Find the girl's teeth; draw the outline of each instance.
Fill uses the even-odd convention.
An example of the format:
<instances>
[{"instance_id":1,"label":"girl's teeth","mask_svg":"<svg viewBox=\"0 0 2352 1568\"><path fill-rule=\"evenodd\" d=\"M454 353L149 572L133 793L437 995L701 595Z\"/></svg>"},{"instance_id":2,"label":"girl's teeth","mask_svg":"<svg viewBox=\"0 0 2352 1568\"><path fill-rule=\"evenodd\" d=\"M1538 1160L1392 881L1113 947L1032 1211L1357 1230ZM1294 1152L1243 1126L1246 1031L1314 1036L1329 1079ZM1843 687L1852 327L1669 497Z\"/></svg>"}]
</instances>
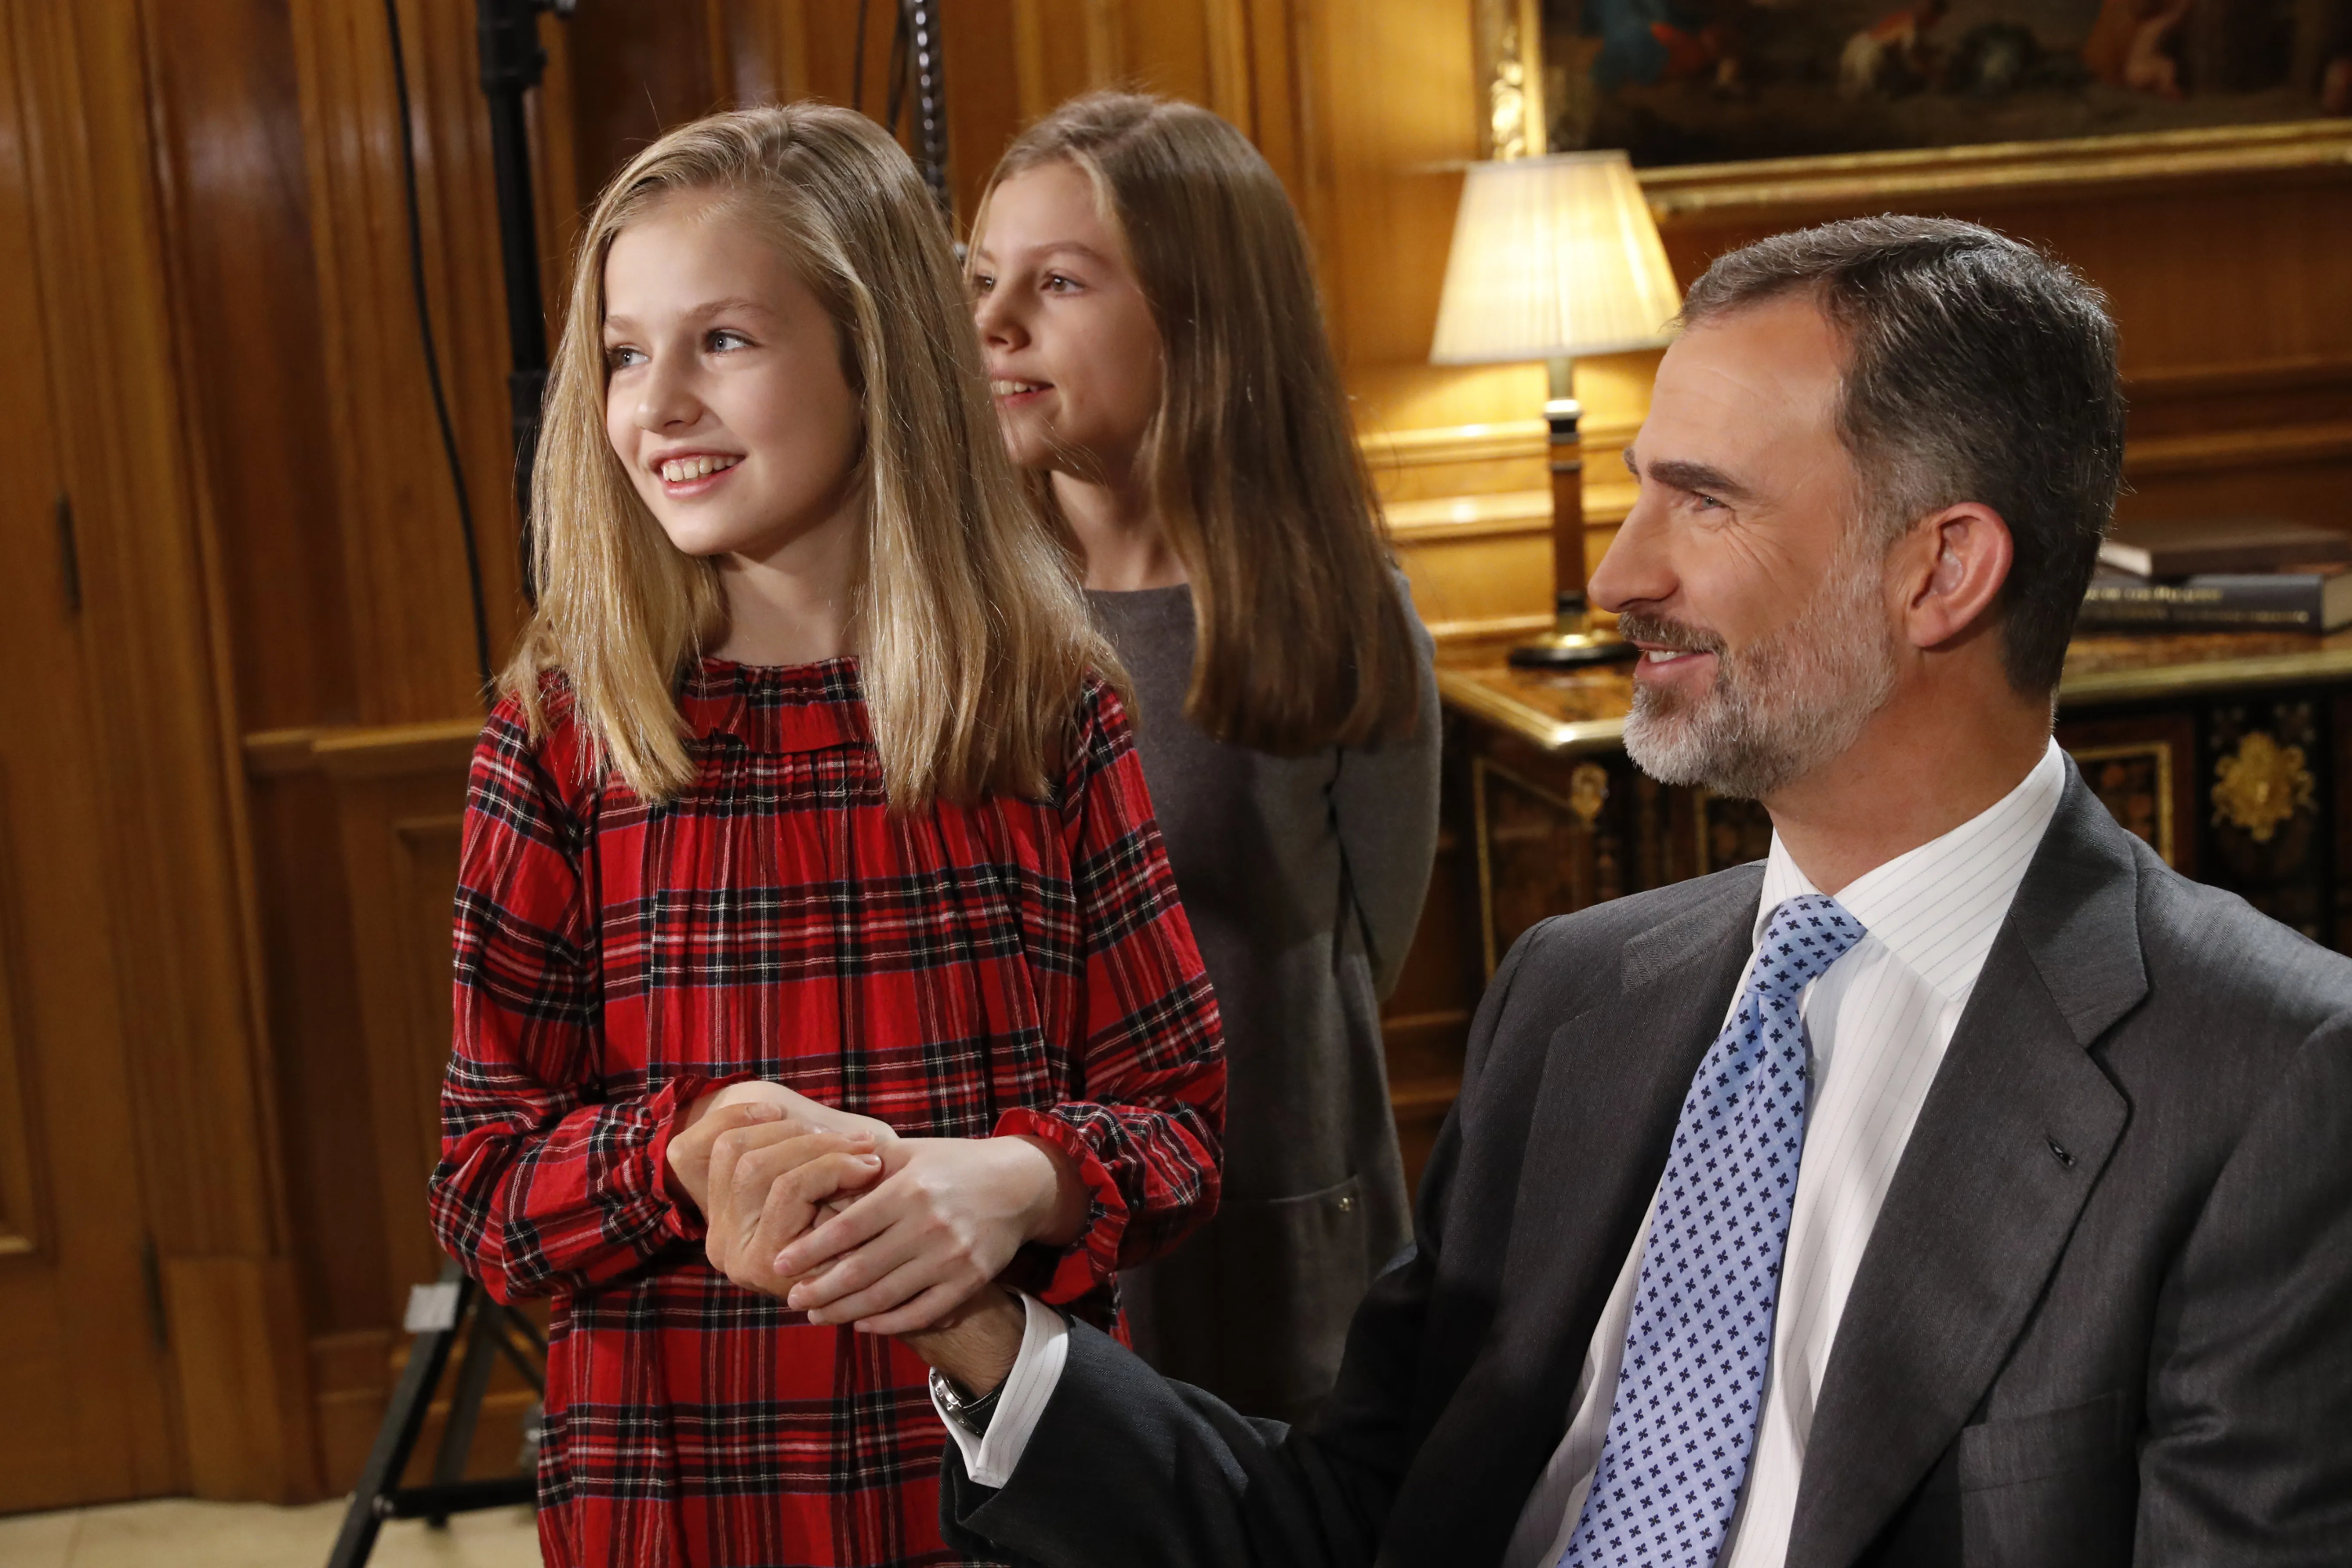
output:
<instances>
[{"instance_id":1,"label":"girl's teeth","mask_svg":"<svg viewBox=\"0 0 2352 1568\"><path fill-rule=\"evenodd\" d=\"M1039 390L1038 384L1010 381L996 380L991 383L992 394L1001 396L1017 395Z\"/></svg>"},{"instance_id":2,"label":"girl's teeth","mask_svg":"<svg viewBox=\"0 0 2352 1568\"><path fill-rule=\"evenodd\" d=\"M732 457L719 458L699 456L694 458L669 460L661 465L660 471L665 482L677 483L688 481L733 467L740 459Z\"/></svg>"}]
</instances>

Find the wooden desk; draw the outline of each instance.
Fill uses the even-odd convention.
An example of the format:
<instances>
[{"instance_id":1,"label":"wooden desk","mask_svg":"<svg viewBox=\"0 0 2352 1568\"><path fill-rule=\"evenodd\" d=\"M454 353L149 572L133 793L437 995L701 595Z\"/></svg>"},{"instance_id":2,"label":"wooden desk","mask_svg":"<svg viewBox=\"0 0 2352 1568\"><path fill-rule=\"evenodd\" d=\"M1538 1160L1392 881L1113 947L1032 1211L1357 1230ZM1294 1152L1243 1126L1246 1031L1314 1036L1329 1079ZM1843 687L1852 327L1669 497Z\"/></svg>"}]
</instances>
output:
<instances>
[{"instance_id":1,"label":"wooden desk","mask_svg":"<svg viewBox=\"0 0 2352 1568\"><path fill-rule=\"evenodd\" d=\"M1478 994L1508 943L1539 919L1763 857L1769 846L1770 823L1759 805L1655 784L1632 766L1621 745L1633 685L1623 667L1561 675L1511 669L1500 644L1441 656L1447 757L1440 867L1404 979L1386 1017L1391 1082L1409 1165L1415 1169L1458 1084L1461 1044ZM2181 872L2239 892L2260 909L2327 945L2352 952L2352 836L2336 832L2338 819L2352 823L2352 631L2322 638L2251 634L2077 639L2061 688L2058 735L2109 810Z\"/></svg>"}]
</instances>

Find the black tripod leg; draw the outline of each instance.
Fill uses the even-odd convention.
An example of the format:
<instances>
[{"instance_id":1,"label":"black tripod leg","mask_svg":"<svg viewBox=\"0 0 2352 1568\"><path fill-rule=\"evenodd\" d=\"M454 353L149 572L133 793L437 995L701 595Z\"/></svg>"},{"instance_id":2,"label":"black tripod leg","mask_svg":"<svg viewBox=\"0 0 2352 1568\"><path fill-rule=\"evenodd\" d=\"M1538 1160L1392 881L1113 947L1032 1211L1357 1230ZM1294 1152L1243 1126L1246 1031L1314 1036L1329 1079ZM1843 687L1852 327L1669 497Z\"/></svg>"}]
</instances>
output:
<instances>
[{"instance_id":1,"label":"black tripod leg","mask_svg":"<svg viewBox=\"0 0 2352 1568\"><path fill-rule=\"evenodd\" d=\"M496 1344L499 1337L499 1309L486 1299L477 1296L466 1348L453 1392L446 1425L436 1456L430 1484L438 1490L461 1479L496 1355ZM435 1528L446 1527L449 1515L445 1511L426 1514L426 1521Z\"/></svg>"},{"instance_id":2,"label":"black tripod leg","mask_svg":"<svg viewBox=\"0 0 2352 1568\"><path fill-rule=\"evenodd\" d=\"M437 1314L435 1324L415 1333L400 1382L394 1391L328 1562L328 1568L361 1568L366 1562L425 1418L431 1397L447 1362L457 1330L477 1289L454 1262L445 1263L437 1289L454 1291L454 1309Z\"/></svg>"}]
</instances>

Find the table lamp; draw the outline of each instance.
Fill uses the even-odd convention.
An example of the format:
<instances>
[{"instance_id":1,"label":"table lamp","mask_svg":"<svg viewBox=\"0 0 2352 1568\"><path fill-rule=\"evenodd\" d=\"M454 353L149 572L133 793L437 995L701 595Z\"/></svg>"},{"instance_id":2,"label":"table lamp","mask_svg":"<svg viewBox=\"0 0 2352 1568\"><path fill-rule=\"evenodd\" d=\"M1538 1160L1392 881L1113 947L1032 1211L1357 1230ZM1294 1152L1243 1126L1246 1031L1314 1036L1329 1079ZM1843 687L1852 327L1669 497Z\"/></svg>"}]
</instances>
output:
<instances>
[{"instance_id":1,"label":"table lamp","mask_svg":"<svg viewBox=\"0 0 2352 1568\"><path fill-rule=\"evenodd\" d=\"M1549 422L1557 620L1554 633L1509 653L1512 665L1557 668L1635 657L1635 647L1589 625L1578 405L1571 387L1574 357L1661 346L1682 300L1643 193L1622 152L1591 152L1475 163L1469 167L1454 226L1430 361L1437 365L1546 360L1549 368Z\"/></svg>"}]
</instances>

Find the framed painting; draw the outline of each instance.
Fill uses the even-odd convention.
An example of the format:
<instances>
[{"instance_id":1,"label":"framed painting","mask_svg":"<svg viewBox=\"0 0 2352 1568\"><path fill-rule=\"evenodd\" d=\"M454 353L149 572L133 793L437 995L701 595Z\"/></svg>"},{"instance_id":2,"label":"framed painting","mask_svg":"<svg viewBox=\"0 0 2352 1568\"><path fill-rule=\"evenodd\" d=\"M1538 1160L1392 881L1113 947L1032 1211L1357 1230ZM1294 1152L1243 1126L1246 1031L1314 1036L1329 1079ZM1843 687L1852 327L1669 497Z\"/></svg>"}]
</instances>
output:
<instances>
[{"instance_id":1,"label":"framed painting","mask_svg":"<svg viewBox=\"0 0 2352 1568\"><path fill-rule=\"evenodd\" d=\"M2218 131L2352 116L2352 0L1480 0L1480 48L1490 63L1489 143L1497 149L1517 129L1526 151L1622 148L1643 168Z\"/></svg>"}]
</instances>

